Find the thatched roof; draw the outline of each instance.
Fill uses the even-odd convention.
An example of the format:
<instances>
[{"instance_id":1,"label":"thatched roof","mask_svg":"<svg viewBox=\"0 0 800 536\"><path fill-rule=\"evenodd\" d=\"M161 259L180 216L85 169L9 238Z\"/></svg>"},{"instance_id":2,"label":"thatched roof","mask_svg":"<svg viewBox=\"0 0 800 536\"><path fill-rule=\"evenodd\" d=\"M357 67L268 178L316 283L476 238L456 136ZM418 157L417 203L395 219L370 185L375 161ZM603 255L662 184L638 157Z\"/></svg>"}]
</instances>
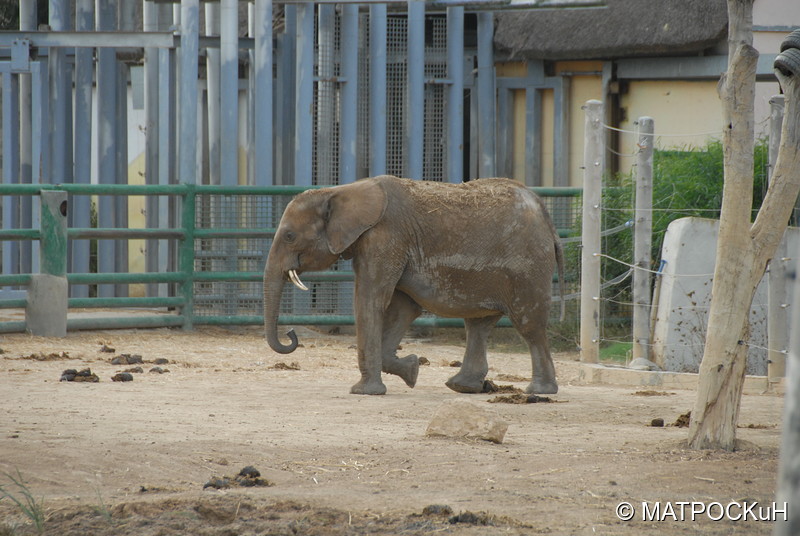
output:
<instances>
[{"instance_id":1,"label":"thatched roof","mask_svg":"<svg viewBox=\"0 0 800 536\"><path fill-rule=\"evenodd\" d=\"M608 8L599 9L566 9L498 12L495 36L496 49L507 52L514 59L611 59L623 57L697 53L724 41L727 30L726 0L660 0L656 2L637 0L606 0Z\"/></svg>"}]
</instances>

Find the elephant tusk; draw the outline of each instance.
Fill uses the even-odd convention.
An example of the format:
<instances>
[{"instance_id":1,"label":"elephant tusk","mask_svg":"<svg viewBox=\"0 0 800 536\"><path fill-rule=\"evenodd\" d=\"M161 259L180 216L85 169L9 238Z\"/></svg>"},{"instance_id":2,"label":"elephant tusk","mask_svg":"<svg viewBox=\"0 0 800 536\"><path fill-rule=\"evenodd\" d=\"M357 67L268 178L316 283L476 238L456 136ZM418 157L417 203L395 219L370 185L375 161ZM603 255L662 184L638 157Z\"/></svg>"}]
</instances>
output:
<instances>
[{"instance_id":1,"label":"elephant tusk","mask_svg":"<svg viewBox=\"0 0 800 536\"><path fill-rule=\"evenodd\" d=\"M307 291L309 290L307 286L301 281L296 271L291 269L288 273L291 281L296 287L302 290Z\"/></svg>"}]
</instances>

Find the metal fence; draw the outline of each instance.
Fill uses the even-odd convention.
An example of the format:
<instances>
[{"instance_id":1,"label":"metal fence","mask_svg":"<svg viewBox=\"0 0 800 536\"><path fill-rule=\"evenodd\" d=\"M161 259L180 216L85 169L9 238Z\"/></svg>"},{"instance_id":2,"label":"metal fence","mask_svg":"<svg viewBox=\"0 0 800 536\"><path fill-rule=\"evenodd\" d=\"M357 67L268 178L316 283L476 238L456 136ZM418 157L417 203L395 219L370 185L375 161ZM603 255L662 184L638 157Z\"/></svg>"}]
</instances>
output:
<instances>
[{"instance_id":1,"label":"metal fence","mask_svg":"<svg viewBox=\"0 0 800 536\"><path fill-rule=\"evenodd\" d=\"M176 269L157 273L107 272L67 273L66 278L70 287L87 285L89 297L69 298L68 308L117 308L136 307L160 314L69 319L67 329L99 329L103 328L212 325L262 324L262 272L274 233L284 209L290 198L305 188L288 186L261 187L90 185L0 185L0 195L27 197L37 205L40 192L65 191L74 199L84 196L109 195L118 198L141 196L170 198L180 209L179 225L168 229L66 228L65 235L71 243L86 240L93 250L97 241L144 239L163 243L176 257ZM300 292L288 284L285 289L279 322L285 324L345 325L354 323L352 312L353 274L348 263L340 261L328 271L303 275L311 292ZM38 252L43 270L54 264L66 267L69 244L46 239L44 226L27 229L0 229L0 241L25 243ZM580 206L580 189L538 189L558 221L573 224ZM166 296L134 297L98 297L100 285L158 285ZM0 288L24 288L32 281L33 274L0 275ZM21 295L0 300L0 308L24 308L29 305L28 297ZM458 326L462 321L425 316L417 321L422 325ZM0 332L21 331L26 329L25 321L0 322ZM568 293L573 293L577 282L568 280ZM561 235L571 234L570 227L560 230ZM41 248L32 247L38 239ZM573 273L578 269L573 266L567 270ZM137 294L126 287L126 294Z\"/></svg>"}]
</instances>

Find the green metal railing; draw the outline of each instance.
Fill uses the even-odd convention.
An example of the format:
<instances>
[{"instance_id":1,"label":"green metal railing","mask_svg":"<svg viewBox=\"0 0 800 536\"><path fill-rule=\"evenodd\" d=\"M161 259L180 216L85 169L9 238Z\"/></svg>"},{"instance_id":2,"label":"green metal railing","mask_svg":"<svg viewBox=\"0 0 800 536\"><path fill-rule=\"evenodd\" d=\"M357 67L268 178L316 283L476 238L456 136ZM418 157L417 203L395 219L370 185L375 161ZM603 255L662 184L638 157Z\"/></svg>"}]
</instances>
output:
<instances>
[{"instance_id":1,"label":"green metal railing","mask_svg":"<svg viewBox=\"0 0 800 536\"><path fill-rule=\"evenodd\" d=\"M58 185L0 184L0 196L35 196L47 192L65 192L70 195L173 196L181 198L179 227L170 229L140 228L58 228L66 226L43 209L39 229L0 229L0 241L40 241L40 269L42 273L66 277L69 285L122 284L172 284L176 286L175 296L165 297L107 297L71 298L67 300L68 309L87 308L116 308L173 309L175 314L150 314L67 319L67 330L90 329L177 327L189 329L196 325L255 325L263 323L263 315L198 315L195 311L195 283L240 282L261 283L262 271L202 271L197 269L195 241L205 239L240 239L251 238L272 239L276 228L199 228L196 221L197 199L200 195L229 196L293 196L309 188L294 186L254 187L248 186L229 187L189 185L112 185L66 184ZM156 273L66 273L67 249L66 240L57 238L62 234L70 240L89 239L168 239L177 241L177 270L168 272ZM296 325L347 325L355 323L352 314L281 314L278 323ZM353 273L347 271L307 273L303 279L308 282L337 281L353 281ZM536 192L543 197L579 197L583 191L579 188L535 188ZM1 274L0 287L29 286L34 274ZM464 326L462 320L424 316L416 321L416 325L436 327ZM26 321L0 322L0 333L26 331ZM28 307L27 298L0 299L0 309Z\"/></svg>"}]
</instances>

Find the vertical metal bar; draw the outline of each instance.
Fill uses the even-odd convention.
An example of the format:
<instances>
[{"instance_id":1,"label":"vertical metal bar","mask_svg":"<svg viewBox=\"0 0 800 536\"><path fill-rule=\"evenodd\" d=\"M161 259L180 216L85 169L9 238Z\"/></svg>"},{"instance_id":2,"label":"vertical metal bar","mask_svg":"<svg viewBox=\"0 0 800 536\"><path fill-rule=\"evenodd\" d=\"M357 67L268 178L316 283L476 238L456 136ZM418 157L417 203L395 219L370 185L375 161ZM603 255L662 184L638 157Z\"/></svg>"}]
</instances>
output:
<instances>
[{"instance_id":1,"label":"vertical metal bar","mask_svg":"<svg viewBox=\"0 0 800 536\"><path fill-rule=\"evenodd\" d=\"M511 177L513 173L512 155L513 139L513 91L501 89L498 93L498 104L497 115L500 119L497 123L496 127L497 139L496 149L498 157L498 175L505 177Z\"/></svg>"},{"instance_id":2,"label":"vertical metal bar","mask_svg":"<svg viewBox=\"0 0 800 536\"><path fill-rule=\"evenodd\" d=\"M313 146L314 52L314 3L305 3L297 5L296 52L296 118L295 129L294 174L294 184L298 185L309 186L313 184L313 172L311 151Z\"/></svg>"},{"instance_id":3,"label":"vertical metal bar","mask_svg":"<svg viewBox=\"0 0 800 536\"><path fill-rule=\"evenodd\" d=\"M634 304L633 315L633 350L632 357L650 359L651 338L650 333L651 277L652 217L654 133L654 123L652 117L641 117L638 121L639 131L636 179L634 243L633 299Z\"/></svg>"},{"instance_id":4,"label":"vertical metal bar","mask_svg":"<svg viewBox=\"0 0 800 536\"><path fill-rule=\"evenodd\" d=\"M541 158L542 155L541 130L542 104L542 93L538 88L532 87L527 87L525 94L526 99L525 114L525 145L524 149L525 173L525 185L534 187L542 185Z\"/></svg>"},{"instance_id":5,"label":"vertical metal bar","mask_svg":"<svg viewBox=\"0 0 800 536\"><path fill-rule=\"evenodd\" d=\"M239 178L238 152L239 148L238 121L238 84L239 80L238 69L238 0L221 0L220 30L220 59L221 63L220 74L220 104L221 108L220 121L221 134L220 145L220 163L222 171L220 179L221 184L229 186L238 185Z\"/></svg>"},{"instance_id":6,"label":"vertical metal bar","mask_svg":"<svg viewBox=\"0 0 800 536\"><path fill-rule=\"evenodd\" d=\"M196 184L198 179L197 168L197 143L198 131L197 127L198 79L199 25L199 0L181 0L180 23L181 34L180 47L179 99L181 104L179 108L179 165L178 170L180 182L184 184Z\"/></svg>"},{"instance_id":7,"label":"vertical metal bar","mask_svg":"<svg viewBox=\"0 0 800 536\"><path fill-rule=\"evenodd\" d=\"M274 185L273 158L273 35L272 20L273 4L272 0L256 0L254 22L255 45L254 56L255 62L254 112L253 163L254 183L259 186Z\"/></svg>"},{"instance_id":8,"label":"vertical metal bar","mask_svg":"<svg viewBox=\"0 0 800 536\"><path fill-rule=\"evenodd\" d=\"M33 179L33 171L34 161L33 148L34 142L38 143L39 137L33 139L32 130L32 107L40 107L41 101L34 101L33 74L22 74L18 74L19 82L19 172L18 183L31 183ZM32 213L32 196L24 196L16 200L14 206L13 217L16 225L23 228L29 228L33 226ZM12 249L15 267L18 263L20 272L31 274L32 242L26 241L21 243L14 242ZM28 31L37 29L37 2L19 2L19 30ZM30 69L34 70L36 66L32 64Z\"/></svg>"},{"instance_id":9,"label":"vertical metal bar","mask_svg":"<svg viewBox=\"0 0 800 536\"><path fill-rule=\"evenodd\" d=\"M36 184L41 183L41 177L49 175L50 150L42 132L49 123L48 105L49 101L49 83L48 70L42 62L37 62L32 68L32 82L31 135L32 139L31 148L32 165L31 170L31 183ZM37 273L39 269L40 254L39 249L35 247L29 242L27 248L21 248L20 263L22 273ZM37 227L40 222L40 208L38 203L29 197L29 203L26 214L30 217L22 223L29 228Z\"/></svg>"},{"instance_id":10,"label":"vertical metal bar","mask_svg":"<svg viewBox=\"0 0 800 536\"><path fill-rule=\"evenodd\" d=\"M407 153L407 167L406 176L413 179L422 180L424 165L424 104L425 82L424 78L425 70L425 3L421 0L412 0L408 2L407 73L407 110L405 130Z\"/></svg>"},{"instance_id":11,"label":"vertical metal bar","mask_svg":"<svg viewBox=\"0 0 800 536\"><path fill-rule=\"evenodd\" d=\"M333 80L335 73L335 27L336 19L335 6L331 4L318 4L317 40L317 53L316 114L316 129L314 141L316 166L315 172L317 185L332 185L337 183L338 169L334 169L332 163L335 159L336 154L335 135L335 88L336 84Z\"/></svg>"},{"instance_id":12,"label":"vertical metal bar","mask_svg":"<svg viewBox=\"0 0 800 536\"><path fill-rule=\"evenodd\" d=\"M158 71L158 113L159 117L158 128L158 184L169 184L177 181L175 170L176 160L176 137L175 118L176 114L175 67L175 52L167 49L160 49L158 55L159 66ZM162 195L158 200L158 228L170 228L172 221L171 214L176 203L174 199ZM158 245L158 271L163 272L169 271L170 265L175 266L170 261L170 253L173 247L169 241L161 240ZM159 296L165 296L169 294L168 285L161 285L159 289ZM171 18L169 11L160 7L159 24L162 24L162 14Z\"/></svg>"},{"instance_id":13,"label":"vertical metal bar","mask_svg":"<svg viewBox=\"0 0 800 536\"><path fill-rule=\"evenodd\" d=\"M92 95L93 89L93 49L82 47L75 50L75 100L74 121L75 125L74 162L74 183L87 184L91 182ZM70 198L70 220L73 227L86 228L91 227L91 198L85 194ZM90 269L90 240L74 240L71 244L72 251L71 262L71 273L88 273ZM94 0L78 0L76 4L76 31L91 31L94 27ZM69 289L72 297L89 297L89 285L75 285Z\"/></svg>"},{"instance_id":14,"label":"vertical metal bar","mask_svg":"<svg viewBox=\"0 0 800 536\"><path fill-rule=\"evenodd\" d=\"M184 299L184 303L182 311L184 318L183 328L189 330L193 328L194 318L194 276L195 253L194 239L196 208L196 193L194 184L186 183L187 193L182 197L181 226L185 230L186 234L179 247L179 270L184 278L181 288L181 294Z\"/></svg>"},{"instance_id":15,"label":"vertical metal bar","mask_svg":"<svg viewBox=\"0 0 800 536\"><path fill-rule=\"evenodd\" d=\"M48 52L48 64L50 87L50 117L48 137L51 155L51 174L43 178L48 182L55 184L67 182L67 168L71 169L72 165L68 166L67 147L67 101L71 95L67 92L66 69L66 50L61 47L51 47ZM68 29L67 21L68 17L67 9L64 0L49 0L48 22L53 31L64 31Z\"/></svg>"},{"instance_id":16,"label":"vertical metal bar","mask_svg":"<svg viewBox=\"0 0 800 536\"><path fill-rule=\"evenodd\" d=\"M116 170L114 183L121 185L128 184L128 140L127 83L129 66L123 62L116 63L117 88L115 117L116 143L115 164ZM128 196L119 195L112 198L114 204L113 215L113 228L125 228L129 227L128 212ZM115 242L114 273L125 273L129 271L128 256L129 258L128 241L123 239L117 239ZM115 297L124 297L128 295L128 284L114 284ZM123 4L130 0L122 0Z\"/></svg>"},{"instance_id":17,"label":"vertical metal bar","mask_svg":"<svg viewBox=\"0 0 800 536\"><path fill-rule=\"evenodd\" d=\"M276 184L291 184L294 176L294 136L289 134L295 132L296 93L295 89L296 79L295 68L297 16L297 7L293 5L284 5L284 32L278 37L278 56L276 109L278 113L276 119L276 132L282 133L276 139Z\"/></svg>"},{"instance_id":18,"label":"vertical metal bar","mask_svg":"<svg viewBox=\"0 0 800 536\"><path fill-rule=\"evenodd\" d=\"M353 4L342 5L341 34L341 73L344 80L340 92L340 169L339 184L351 183L357 179L357 153L356 149L357 129L358 85L358 6Z\"/></svg>"},{"instance_id":19,"label":"vertical metal bar","mask_svg":"<svg viewBox=\"0 0 800 536\"><path fill-rule=\"evenodd\" d=\"M97 104L98 174L98 184L112 184L116 182L117 168L116 142L117 86L118 77L116 57L114 48L97 48ZM100 31L112 31L116 29L117 0L104 1L96 0L96 28ZM97 240L97 262L98 272L109 273L114 271L116 253L114 240ZM98 216L98 228L114 228L115 214L114 198L110 196L98 196L97 208ZM98 285L98 297L114 297L114 286L109 284Z\"/></svg>"},{"instance_id":20,"label":"vertical metal bar","mask_svg":"<svg viewBox=\"0 0 800 536\"><path fill-rule=\"evenodd\" d=\"M464 59L464 10L462 6L447 8L447 68L450 84L448 94L447 114L448 118L448 132L447 181L453 183L459 183L463 181L463 129L464 123L463 119L464 107L463 103Z\"/></svg>"},{"instance_id":21,"label":"vertical metal bar","mask_svg":"<svg viewBox=\"0 0 800 536\"><path fill-rule=\"evenodd\" d=\"M596 100L589 100L585 105L584 177L583 198L581 272L581 327L580 331L581 361L585 363L597 363L599 358L600 328L600 290L601 264L599 255L601 251L601 204L602 176L604 167L603 156L603 130L602 125L603 103Z\"/></svg>"},{"instance_id":22,"label":"vertical metal bar","mask_svg":"<svg viewBox=\"0 0 800 536\"><path fill-rule=\"evenodd\" d=\"M144 50L144 93L145 115L145 183L149 185L159 184L158 165L158 156L159 92L158 83L159 73L158 48L149 47ZM159 240L152 239L145 241L145 272L159 272ZM153 0L145 0L143 7L143 31L148 32L158 31L158 9ZM147 196L145 202L145 227L150 228L158 228L159 220L159 196ZM158 283L148 283L145 288L147 297L153 297L158 295Z\"/></svg>"},{"instance_id":23,"label":"vertical metal bar","mask_svg":"<svg viewBox=\"0 0 800 536\"><path fill-rule=\"evenodd\" d=\"M789 346L789 313L785 305L788 296L787 289L789 266L789 258L786 235L785 235L769 265L768 276L768 319L767 323L768 339L768 358L767 373L768 385L779 382L786 374L786 352ZM777 95L770 99L769 165L768 170L770 180L776 163L780 145L781 132L784 120L785 100L784 95Z\"/></svg>"},{"instance_id":24,"label":"vertical metal bar","mask_svg":"<svg viewBox=\"0 0 800 536\"><path fill-rule=\"evenodd\" d=\"M374 176L386 173L387 157L387 116L386 104L387 70L386 60L387 48L387 8L385 4L370 4L369 11L369 33L370 59L369 64L370 90L369 94L370 124L370 154L369 175Z\"/></svg>"},{"instance_id":25,"label":"vertical metal bar","mask_svg":"<svg viewBox=\"0 0 800 536\"><path fill-rule=\"evenodd\" d=\"M553 185L557 187L565 187L570 185L569 174L569 110L570 78L565 76L560 76L558 82L554 96L554 105L555 109L554 126L555 131L553 152L554 158L554 174Z\"/></svg>"},{"instance_id":26,"label":"vertical metal bar","mask_svg":"<svg viewBox=\"0 0 800 536\"><path fill-rule=\"evenodd\" d=\"M220 117L221 111L220 97L221 91L220 81L221 59L221 48L209 47L206 51L206 83L208 142L208 179L210 184L220 185L221 166L220 162L221 154L221 121ZM205 36L220 35L220 2L209 2L204 4L205 10Z\"/></svg>"},{"instance_id":27,"label":"vertical metal bar","mask_svg":"<svg viewBox=\"0 0 800 536\"><path fill-rule=\"evenodd\" d=\"M2 92L0 96L2 103L2 183L7 184L17 182L17 175L19 171L19 148L20 144L19 135L19 78L7 69L2 72ZM18 200L12 196L2 196L3 200L2 223L4 229L14 229L19 227L18 212ZM18 249L13 247L15 242L7 241L2 244L2 274L9 274L19 273L18 258Z\"/></svg>"},{"instance_id":28,"label":"vertical metal bar","mask_svg":"<svg viewBox=\"0 0 800 536\"><path fill-rule=\"evenodd\" d=\"M496 162L496 153L494 127L496 123L496 98L493 45L494 17L492 12L478 12L478 19L478 111L479 163L478 169L479 177L493 177L497 175Z\"/></svg>"}]
</instances>

